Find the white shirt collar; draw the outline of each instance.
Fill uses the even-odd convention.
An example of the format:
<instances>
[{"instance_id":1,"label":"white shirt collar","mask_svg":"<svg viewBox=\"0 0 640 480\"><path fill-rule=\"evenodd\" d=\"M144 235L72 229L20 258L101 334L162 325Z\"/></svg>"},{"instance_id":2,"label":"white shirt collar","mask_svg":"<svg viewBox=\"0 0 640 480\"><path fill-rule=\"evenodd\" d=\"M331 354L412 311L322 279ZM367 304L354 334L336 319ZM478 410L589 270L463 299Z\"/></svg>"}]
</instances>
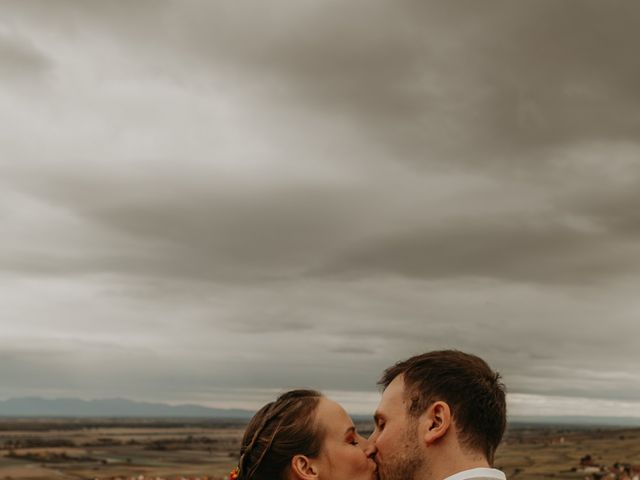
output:
<instances>
[{"instance_id":1,"label":"white shirt collar","mask_svg":"<svg viewBox=\"0 0 640 480\"><path fill-rule=\"evenodd\" d=\"M484 468L475 468L462 471L448 477L443 480L466 480L479 477L485 478L489 478L497 480L506 480L506 475L501 471L497 469L491 468Z\"/></svg>"}]
</instances>

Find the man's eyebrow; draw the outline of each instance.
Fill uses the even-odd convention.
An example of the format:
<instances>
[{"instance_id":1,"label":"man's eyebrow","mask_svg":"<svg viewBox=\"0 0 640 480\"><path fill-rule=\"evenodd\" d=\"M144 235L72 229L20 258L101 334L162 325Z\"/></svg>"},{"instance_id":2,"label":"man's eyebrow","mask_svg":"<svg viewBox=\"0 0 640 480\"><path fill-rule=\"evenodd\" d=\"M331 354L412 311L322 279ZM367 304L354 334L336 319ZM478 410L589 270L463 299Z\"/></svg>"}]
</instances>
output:
<instances>
[{"instance_id":1,"label":"man's eyebrow","mask_svg":"<svg viewBox=\"0 0 640 480\"><path fill-rule=\"evenodd\" d=\"M377 425L382 419L383 421L384 417L380 412L376 411L373 416L374 420L374 421Z\"/></svg>"}]
</instances>

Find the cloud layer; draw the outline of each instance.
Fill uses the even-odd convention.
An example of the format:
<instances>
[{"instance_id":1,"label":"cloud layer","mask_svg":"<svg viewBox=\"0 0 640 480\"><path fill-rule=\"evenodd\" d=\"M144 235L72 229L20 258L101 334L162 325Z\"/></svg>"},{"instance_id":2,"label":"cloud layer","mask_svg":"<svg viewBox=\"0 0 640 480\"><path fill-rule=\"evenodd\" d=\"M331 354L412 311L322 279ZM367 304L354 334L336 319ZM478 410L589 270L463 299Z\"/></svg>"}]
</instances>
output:
<instances>
[{"instance_id":1,"label":"cloud layer","mask_svg":"<svg viewBox=\"0 0 640 480\"><path fill-rule=\"evenodd\" d=\"M231 6L204 2L66 3L8 2L0 30L0 311L1 397L22 394L106 396L229 404L229 392L237 392L239 404L278 389L303 385L369 396L382 369L397 360L428 349L454 347L480 354L502 371L513 394L607 399L627 403L640 398L636 285L640 276L640 159L636 48L640 35L633 20L640 11L634 2L551 1L427 4L368 2L245 2Z\"/></svg>"}]
</instances>

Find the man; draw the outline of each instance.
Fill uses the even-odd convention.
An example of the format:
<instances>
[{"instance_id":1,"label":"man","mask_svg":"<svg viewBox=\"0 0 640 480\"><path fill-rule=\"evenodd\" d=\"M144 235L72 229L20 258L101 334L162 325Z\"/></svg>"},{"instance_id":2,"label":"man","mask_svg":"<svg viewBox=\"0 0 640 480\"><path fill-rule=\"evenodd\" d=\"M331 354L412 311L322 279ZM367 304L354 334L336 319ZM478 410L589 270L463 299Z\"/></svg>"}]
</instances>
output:
<instances>
[{"instance_id":1,"label":"man","mask_svg":"<svg viewBox=\"0 0 640 480\"><path fill-rule=\"evenodd\" d=\"M430 352L409 358L387 369L378 383L383 387L382 397L374 416L376 425L371 438L370 452L377 464L380 480L460 480L479 479L506 480L504 473L491 467L495 452L502 438L506 425L505 390L498 373L492 371L485 361L476 356L453 350Z\"/></svg>"}]
</instances>

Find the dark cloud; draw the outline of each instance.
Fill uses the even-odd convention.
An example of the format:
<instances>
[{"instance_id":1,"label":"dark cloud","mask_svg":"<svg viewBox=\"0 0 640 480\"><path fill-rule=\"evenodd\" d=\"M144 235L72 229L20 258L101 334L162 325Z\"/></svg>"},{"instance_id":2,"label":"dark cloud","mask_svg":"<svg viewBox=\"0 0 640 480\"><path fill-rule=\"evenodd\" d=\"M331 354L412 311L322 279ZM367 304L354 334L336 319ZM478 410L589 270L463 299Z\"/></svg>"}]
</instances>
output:
<instances>
[{"instance_id":1,"label":"dark cloud","mask_svg":"<svg viewBox=\"0 0 640 480\"><path fill-rule=\"evenodd\" d=\"M272 99L274 105L294 105L338 118L345 118L393 159L427 167L433 164L459 162L482 168L497 161L500 169L520 171L525 150L574 143L585 139L634 140L639 127L636 113L640 100L636 86L640 77L634 48L640 39L633 20L639 14L637 4L619 1L614 7L594 1L566 2L520 2L517 6L497 0L478 7L468 2L461 4L390 5L384 2L324 3L301 2L293 8L287 1L268 5L251 1L238 8L206 3L153 2L153 9L143 2L133 7L112 1L106 6L71 3L48 10L47 28L68 29L70 22L75 33L95 27L124 51L137 50L148 68L167 72L185 65L213 80L220 75L251 85L252 90ZM33 9L30 16L44 15Z\"/></svg>"},{"instance_id":2,"label":"dark cloud","mask_svg":"<svg viewBox=\"0 0 640 480\"><path fill-rule=\"evenodd\" d=\"M161 277L169 275L207 280L243 278L254 275L262 279L285 277L318 260L316 254L339 243L352 228L354 218L365 202L344 188L289 186L255 194L249 190L231 191L214 179L207 190L199 191L187 185L170 187L166 179L150 186L142 186L135 180L123 182L102 177L99 182L88 174L85 178L65 178L57 172L58 181L45 184L38 180L24 188L42 201L55 203L80 220L87 229L104 228L103 253L78 251L64 255L48 252L34 255L27 250L25 254L6 259L5 268L34 272L40 267L44 273L63 273L117 272ZM136 240L123 244L111 240L118 236Z\"/></svg>"},{"instance_id":3,"label":"dark cloud","mask_svg":"<svg viewBox=\"0 0 640 480\"><path fill-rule=\"evenodd\" d=\"M41 79L52 67L52 63L50 59L36 48L30 41L17 35L5 33L0 30L0 79L6 81L26 81L28 82Z\"/></svg>"},{"instance_id":4,"label":"dark cloud","mask_svg":"<svg viewBox=\"0 0 640 480\"><path fill-rule=\"evenodd\" d=\"M638 176L629 171L620 172L625 184L615 188L602 188L598 186L591 187L589 194L577 199L572 199L566 207L568 211L572 211L579 215L590 217L594 224L620 238L625 238L631 241L636 241L640 232L640 214L637 207L640 203L640 194L637 188Z\"/></svg>"},{"instance_id":5,"label":"dark cloud","mask_svg":"<svg viewBox=\"0 0 640 480\"><path fill-rule=\"evenodd\" d=\"M638 121L637 3L627 2L564 1L418 3L284 1L229 4L202 2L8 2L0 33L0 125L0 272L2 331L0 371L7 391L88 396L128 395L139 398L209 401L226 389L243 397L300 385L372 393L381 370L398 360L429 349L452 347L478 353L503 372L511 393L619 399L637 399L637 325L638 235Z\"/></svg>"},{"instance_id":6,"label":"dark cloud","mask_svg":"<svg viewBox=\"0 0 640 480\"><path fill-rule=\"evenodd\" d=\"M468 219L455 225L434 227L389 237L371 245L364 245L327 266L326 272L349 275L392 274L423 278L443 278L461 276L496 278L504 280L546 283L570 283L579 284L603 281L612 276L637 272L639 264L628 259L635 258L637 249L633 238L619 238L606 232L586 232L549 218L521 217L505 218L498 220L487 218Z\"/></svg>"},{"instance_id":7,"label":"dark cloud","mask_svg":"<svg viewBox=\"0 0 640 480\"><path fill-rule=\"evenodd\" d=\"M252 72L269 93L284 102L295 101L314 109L344 116L369 132L368 139L394 155L394 159L427 166L433 163L462 161L472 166L491 164L498 158L500 168L520 170L523 150L570 144L586 139L635 140L639 125L636 113L640 99L636 86L640 76L634 49L640 38L633 19L640 13L632 2L620 2L614 7L597 2L540 2L518 3L492 2L479 7L467 2L461 5L427 4L400 7L378 2L353 3L340 6L340 15L335 16L336 4L302 5L282 17L259 15L261 22L248 21L242 10L211 12L221 28L210 28L209 17L200 15L185 41L213 66L228 62ZM289 21L289 28L281 28L284 21Z\"/></svg>"},{"instance_id":8,"label":"dark cloud","mask_svg":"<svg viewBox=\"0 0 640 480\"><path fill-rule=\"evenodd\" d=\"M344 346L338 346L330 348L329 351L333 353L349 355L349 356L354 355L374 355L377 353L373 348L360 346L342 345Z\"/></svg>"}]
</instances>

